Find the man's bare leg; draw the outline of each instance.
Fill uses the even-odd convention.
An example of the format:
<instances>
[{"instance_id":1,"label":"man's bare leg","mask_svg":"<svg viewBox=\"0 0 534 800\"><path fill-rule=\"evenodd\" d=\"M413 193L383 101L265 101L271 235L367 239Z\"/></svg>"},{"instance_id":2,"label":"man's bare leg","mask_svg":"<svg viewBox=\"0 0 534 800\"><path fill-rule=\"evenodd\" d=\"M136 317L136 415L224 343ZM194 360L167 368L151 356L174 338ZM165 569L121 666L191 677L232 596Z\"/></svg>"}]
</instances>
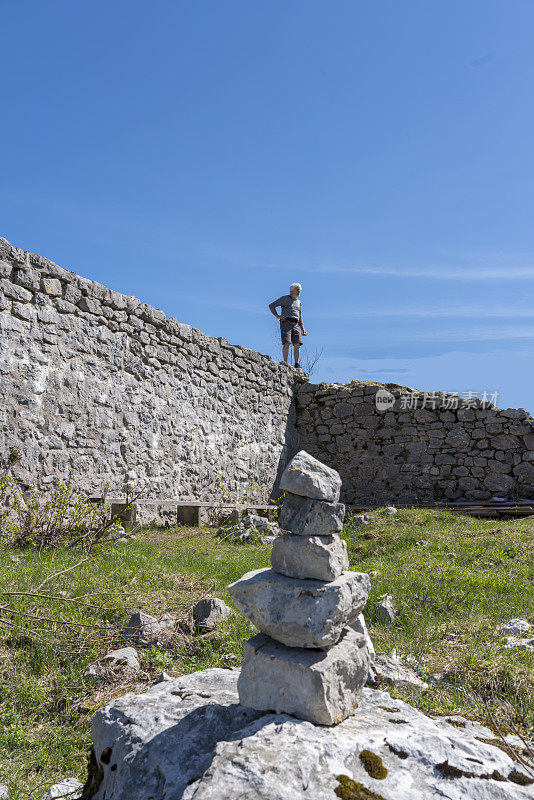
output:
<instances>
[{"instance_id":1,"label":"man's bare leg","mask_svg":"<svg viewBox=\"0 0 534 800\"><path fill-rule=\"evenodd\" d=\"M288 362L289 348L289 343L284 343L283 346L283 358L286 363Z\"/></svg>"},{"instance_id":2,"label":"man's bare leg","mask_svg":"<svg viewBox=\"0 0 534 800\"><path fill-rule=\"evenodd\" d=\"M299 364L300 346L301 345L295 344L294 347L294 362L295 364Z\"/></svg>"}]
</instances>

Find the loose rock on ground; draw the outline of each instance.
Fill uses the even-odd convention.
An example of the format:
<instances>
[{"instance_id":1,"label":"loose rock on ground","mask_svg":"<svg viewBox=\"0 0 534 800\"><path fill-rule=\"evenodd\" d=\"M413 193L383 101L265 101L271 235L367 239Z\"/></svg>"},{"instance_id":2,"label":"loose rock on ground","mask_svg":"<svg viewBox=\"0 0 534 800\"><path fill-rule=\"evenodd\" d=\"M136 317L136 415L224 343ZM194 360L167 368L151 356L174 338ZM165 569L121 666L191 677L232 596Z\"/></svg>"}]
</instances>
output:
<instances>
[{"instance_id":1,"label":"loose rock on ground","mask_svg":"<svg viewBox=\"0 0 534 800\"><path fill-rule=\"evenodd\" d=\"M192 613L196 630L214 630L221 625L230 614L231 610L222 599L215 597L210 598L202 598L193 606Z\"/></svg>"},{"instance_id":2,"label":"loose rock on ground","mask_svg":"<svg viewBox=\"0 0 534 800\"><path fill-rule=\"evenodd\" d=\"M137 651L132 647L126 647L111 652L102 658L87 667L83 673L83 677L88 683L97 682L104 680L110 681L119 680L124 680L130 678L141 669Z\"/></svg>"},{"instance_id":3,"label":"loose rock on ground","mask_svg":"<svg viewBox=\"0 0 534 800\"><path fill-rule=\"evenodd\" d=\"M68 778L53 785L40 800L64 800L79 800L81 797L83 786L81 782L74 778Z\"/></svg>"}]
</instances>

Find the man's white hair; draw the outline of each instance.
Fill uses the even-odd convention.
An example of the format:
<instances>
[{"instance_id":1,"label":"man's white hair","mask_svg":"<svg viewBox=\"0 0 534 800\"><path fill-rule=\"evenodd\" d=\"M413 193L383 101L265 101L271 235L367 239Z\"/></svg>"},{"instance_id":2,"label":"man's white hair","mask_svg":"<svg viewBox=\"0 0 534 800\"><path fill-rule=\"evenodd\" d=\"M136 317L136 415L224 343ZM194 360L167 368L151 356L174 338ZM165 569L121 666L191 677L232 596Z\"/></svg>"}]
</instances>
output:
<instances>
[{"instance_id":1,"label":"man's white hair","mask_svg":"<svg viewBox=\"0 0 534 800\"><path fill-rule=\"evenodd\" d=\"M302 290L301 284L299 283L292 283L289 289L290 293L293 289L299 288L297 289Z\"/></svg>"}]
</instances>

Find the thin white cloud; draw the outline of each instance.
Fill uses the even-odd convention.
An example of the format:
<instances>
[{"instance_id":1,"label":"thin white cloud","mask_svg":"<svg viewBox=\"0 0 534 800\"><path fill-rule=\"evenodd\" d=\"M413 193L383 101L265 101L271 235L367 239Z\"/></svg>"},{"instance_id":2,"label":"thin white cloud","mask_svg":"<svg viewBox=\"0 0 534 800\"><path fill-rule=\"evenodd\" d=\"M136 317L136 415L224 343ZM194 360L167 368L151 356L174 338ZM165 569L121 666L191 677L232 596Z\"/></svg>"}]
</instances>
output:
<instances>
[{"instance_id":1,"label":"thin white cloud","mask_svg":"<svg viewBox=\"0 0 534 800\"><path fill-rule=\"evenodd\" d=\"M534 266L486 267L455 269L440 266L432 267L410 267L402 268L383 266L377 267L363 266L321 265L301 268L305 272L310 272L330 274L346 274L395 277L400 278L416 278L436 280L455 280L460 282L523 280L534 280Z\"/></svg>"},{"instance_id":2,"label":"thin white cloud","mask_svg":"<svg viewBox=\"0 0 534 800\"><path fill-rule=\"evenodd\" d=\"M271 258L259 257L228 248L214 246L206 249L207 254L215 260L223 261L236 267L282 271L287 274L296 275L310 273L380 276L400 278L415 278L464 282L534 280L534 256L527 254L496 252L440 252L438 256L440 263L431 263L405 266L386 264L376 266L365 264L336 263L336 259L322 257L316 260L307 256ZM451 261L457 262L458 266L450 266Z\"/></svg>"},{"instance_id":3,"label":"thin white cloud","mask_svg":"<svg viewBox=\"0 0 534 800\"><path fill-rule=\"evenodd\" d=\"M381 306L370 308L344 309L336 310L335 314L324 312L310 312L305 316L316 319L353 319L381 317L420 318L453 318L482 319L486 318L499 319L530 317L534 318L534 308L530 305L497 306L491 307L473 304L461 306L436 306L412 307L400 305L389 309Z\"/></svg>"},{"instance_id":4,"label":"thin white cloud","mask_svg":"<svg viewBox=\"0 0 534 800\"><path fill-rule=\"evenodd\" d=\"M402 324L388 326L388 328L370 332L363 337L360 333L349 334L345 333L332 334L327 331L321 338L320 344L340 346L351 344L364 344L368 347L374 344L380 346L403 343L418 344L445 342L472 342L525 340L534 340L534 326L479 327L436 330L430 328L415 331L411 328L404 328Z\"/></svg>"}]
</instances>

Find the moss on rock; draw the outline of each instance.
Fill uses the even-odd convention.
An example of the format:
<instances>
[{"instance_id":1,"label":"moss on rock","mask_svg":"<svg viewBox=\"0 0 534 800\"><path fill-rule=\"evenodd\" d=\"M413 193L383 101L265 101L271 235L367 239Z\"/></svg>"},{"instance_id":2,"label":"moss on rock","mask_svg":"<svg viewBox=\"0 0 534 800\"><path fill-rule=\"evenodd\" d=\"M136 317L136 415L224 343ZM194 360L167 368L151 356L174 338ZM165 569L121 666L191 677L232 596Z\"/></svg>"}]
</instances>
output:
<instances>
[{"instance_id":1,"label":"moss on rock","mask_svg":"<svg viewBox=\"0 0 534 800\"><path fill-rule=\"evenodd\" d=\"M367 773L373 778L381 781L387 777L388 772L384 765L381 757L371 751L366 749L360 753L359 757Z\"/></svg>"}]
</instances>

